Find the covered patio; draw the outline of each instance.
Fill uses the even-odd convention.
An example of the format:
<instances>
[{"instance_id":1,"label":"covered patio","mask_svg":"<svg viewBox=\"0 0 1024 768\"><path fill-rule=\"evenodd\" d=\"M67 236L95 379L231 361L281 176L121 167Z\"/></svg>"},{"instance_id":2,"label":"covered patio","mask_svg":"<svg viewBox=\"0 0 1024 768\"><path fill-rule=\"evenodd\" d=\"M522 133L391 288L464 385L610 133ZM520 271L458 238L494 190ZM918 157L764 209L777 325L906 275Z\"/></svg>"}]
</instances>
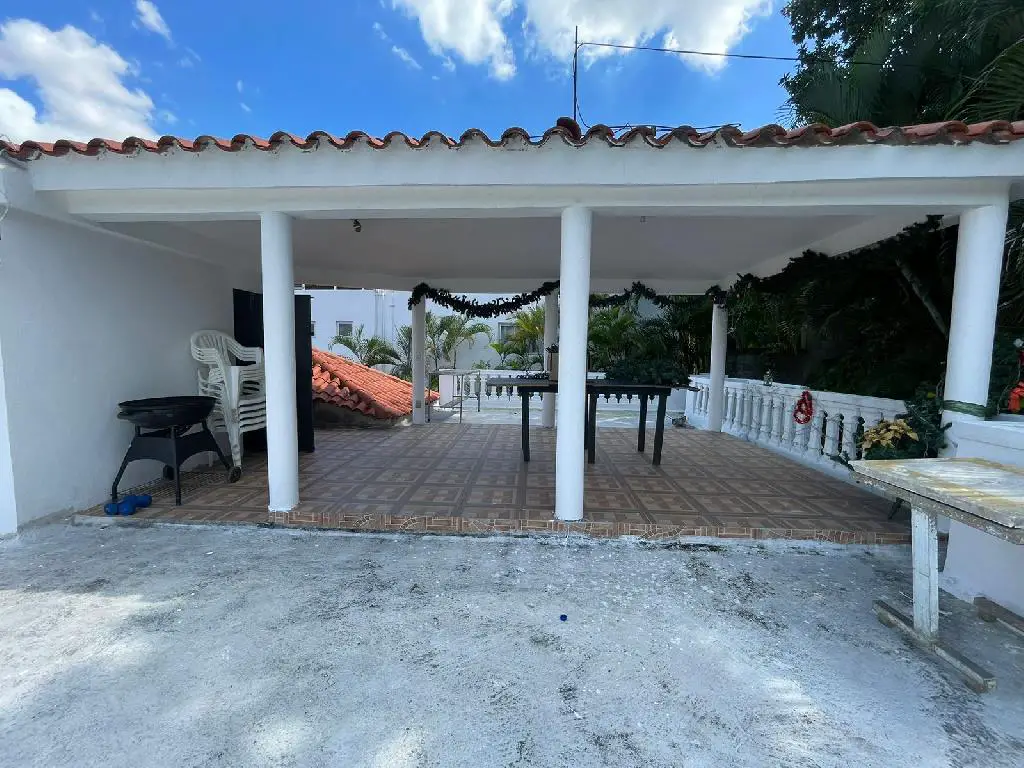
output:
<instances>
[{"instance_id":1,"label":"covered patio","mask_svg":"<svg viewBox=\"0 0 1024 768\"><path fill-rule=\"evenodd\" d=\"M390 527L427 526L430 520L505 520L497 526L562 530L567 522L612 531L679 532L837 531L847 535L901 535L879 515L852 514L850 526L833 519L847 506L879 504L791 463L719 435L671 434L660 475L632 457L629 437L601 440L602 461L587 475L583 442L589 294L620 291L638 281L661 294L698 294L731 284L737 273L773 274L808 249L839 255L872 244L932 215L959 224L959 246L944 397L948 420L975 420L986 399L1008 202L1019 197L1024 168L1024 125L996 122L972 126L956 123L883 129L864 123L833 129L814 125L790 131L771 125L745 134L729 126L716 132L590 129L564 118L539 137L514 128L493 139L475 128L458 137L361 134L144 140L0 144L6 217L2 242L16 272L0 292L6 402L20 405L0 443L0 478L14 476L13 492L2 498L2 530L61 508L79 509L101 500L128 438L112 416L117 400L194 391L194 368L183 348L196 327L227 327L230 288L261 289L266 373L268 450L266 466L247 471L249 486L210 488L234 509L257 508L276 522L317 525L341 515L341 504L362 504L354 519L380 515ZM521 467L514 428L441 432L427 425L424 398L414 397L414 429L393 435L350 433L322 437L316 456L299 456L296 429L294 288L297 283L411 290L423 284L442 291L523 293L553 282L545 340L559 342L559 400L546 402L536 444L546 461ZM104 355L77 353L74 371L82 386L76 424L40 423L37 415L65 396L60 382L31 375L72 326L80 326L86 342L132 351L131 377ZM728 308L716 293L706 427L722 429ZM413 392L426 391L425 322L427 298L412 306ZM57 329L23 323L55 280L63 292L56 304L70 316ZM128 271L138 287L131 300L97 295ZM75 471L75 482L47 483L53 464ZM63 435L57 446L37 439L46 430ZM827 487L831 506L807 491ZM406 482L366 474L396 471ZM487 487L480 478L492 473L505 479ZM37 274L45 258L53 279ZM429 483L446 474L458 482Z\"/></svg>"},{"instance_id":2,"label":"covered patio","mask_svg":"<svg viewBox=\"0 0 1024 768\"><path fill-rule=\"evenodd\" d=\"M899 544L911 541L905 516L888 521L889 504L883 499L733 436L703 431L675 429L667 431L662 466L653 467L649 455L637 453L634 429L602 428L599 432L597 463L586 466L583 521L564 522L551 519L555 492L555 432L535 427L532 462L524 464L519 455L520 434L517 425L439 424L401 430L334 429L317 432L317 451L299 459L301 504L290 512L267 512L266 462L257 457L246 463L244 478L236 485L224 485L220 470L186 474L184 505L173 506L172 484L165 481L145 489L154 495L154 506L127 518L107 518L99 506L77 517L84 522L146 524L152 521L254 524L349 530L477 534L580 533L599 537L632 536L654 539L700 536L752 539L800 539L852 544Z\"/></svg>"}]
</instances>

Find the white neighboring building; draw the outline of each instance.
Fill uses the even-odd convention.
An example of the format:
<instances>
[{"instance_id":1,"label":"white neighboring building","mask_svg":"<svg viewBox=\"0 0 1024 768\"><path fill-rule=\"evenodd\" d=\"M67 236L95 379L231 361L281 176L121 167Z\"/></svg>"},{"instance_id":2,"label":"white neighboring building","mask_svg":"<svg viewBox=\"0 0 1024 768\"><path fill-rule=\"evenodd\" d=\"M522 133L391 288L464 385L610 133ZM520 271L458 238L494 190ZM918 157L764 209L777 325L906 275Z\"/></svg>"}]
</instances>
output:
<instances>
[{"instance_id":1,"label":"white neighboring building","mask_svg":"<svg viewBox=\"0 0 1024 768\"><path fill-rule=\"evenodd\" d=\"M352 333L362 324L365 337L378 336L395 344L400 326L411 325L411 310L407 307L411 292L379 289L304 288L295 290L297 294L312 296L313 346L350 357L348 350L340 347L330 350L330 342L338 333ZM494 368L500 361L485 335L475 337L472 344L464 344L457 352L457 364L460 369L473 368L475 363L485 363L487 368ZM481 320L492 328L493 341L503 340L514 326L511 316L504 315L493 319ZM505 297L501 294L471 294L481 303ZM453 314L450 309L431 303L430 312L440 316Z\"/></svg>"}]
</instances>

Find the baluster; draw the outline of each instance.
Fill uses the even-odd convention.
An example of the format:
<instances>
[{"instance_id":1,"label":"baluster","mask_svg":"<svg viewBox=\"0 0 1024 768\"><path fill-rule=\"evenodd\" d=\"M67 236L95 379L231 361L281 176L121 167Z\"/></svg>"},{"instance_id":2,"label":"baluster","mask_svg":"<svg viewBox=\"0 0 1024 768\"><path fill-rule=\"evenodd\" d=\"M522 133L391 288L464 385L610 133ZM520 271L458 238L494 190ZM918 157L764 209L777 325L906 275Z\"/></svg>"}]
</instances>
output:
<instances>
[{"instance_id":1,"label":"baluster","mask_svg":"<svg viewBox=\"0 0 1024 768\"><path fill-rule=\"evenodd\" d=\"M756 420L755 397L752 391L745 389L743 395L744 401L744 440L753 441L756 435Z\"/></svg>"},{"instance_id":2,"label":"baluster","mask_svg":"<svg viewBox=\"0 0 1024 768\"><path fill-rule=\"evenodd\" d=\"M765 443L770 443L772 430L772 397L770 392L765 394L762 389L761 404L761 418L759 428L758 441Z\"/></svg>"},{"instance_id":3,"label":"baluster","mask_svg":"<svg viewBox=\"0 0 1024 768\"><path fill-rule=\"evenodd\" d=\"M726 389L725 396L725 417L724 430L732 433L735 429L736 413L735 415L736 399L736 391L732 389Z\"/></svg>"},{"instance_id":4,"label":"baluster","mask_svg":"<svg viewBox=\"0 0 1024 768\"><path fill-rule=\"evenodd\" d=\"M782 445L782 413L784 410L785 399L783 395L779 393L773 393L771 396L771 441L776 445Z\"/></svg>"},{"instance_id":5,"label":"baluster","mask_svg":"<svg viewBox=\"0 0 1024 768\"><path fill-rule=\"evenodd\" d=\"M808 424L805 428L807 435L807 440L805 446L804 454L807 459L816 461L820 458L821 452L821 440L823 432L823 427L824 413L821 409L817 401L814 406L814 411Z\"/></svg>"},{"instance_id":6,"label":"baluster","mask_svg":"<svg viewBox=\"0 0 1024 768\"><path fill-rule=\"evenodd\" d=\"M749 395L751 401L750 406L750 427L748 439L753 442L758 441L761 429L763 406L761 394L757 390L752 390Z\"/></svg>"},{"instance_id":7,"label":"baluster","mask_svg":"<svg viewBox=\"0 0 1024 768\"><path fill-rule=\"evenodd\" d=\"M840 450L845 453L851 459L856 459L858 446L856 436L858 430L860 417L859 410L855 407L850 408L844 408L842 412L843 420L843 432Z\"/></svg>"},{"instance_id":8,"label":"baluster","mask_svg":"<svg viewBox=\"0 0 1024 768\"><path fill-rule=\"evenodd\" d=\"M825 441L822 450L822 458L826 461L830 461L832 456L839 452L839 413L835 406L829 405L830 409L827 413L827 419L825 425Z\"/></svg>"},{"instance_id":9,"label":"baluster","mask_svg":"<svg viewBox=\"0 0 1024 768\"><path fill-rule=\"evenodd\" d=\"M794 406L794 398L790 395L783 394L781 398L781 412L780 417L782 422L780 432L780 446L791 453L794 449L793 441L794 439L794 427L796 426L792 418L792 413Z\"/></svg>"}]
</instances>

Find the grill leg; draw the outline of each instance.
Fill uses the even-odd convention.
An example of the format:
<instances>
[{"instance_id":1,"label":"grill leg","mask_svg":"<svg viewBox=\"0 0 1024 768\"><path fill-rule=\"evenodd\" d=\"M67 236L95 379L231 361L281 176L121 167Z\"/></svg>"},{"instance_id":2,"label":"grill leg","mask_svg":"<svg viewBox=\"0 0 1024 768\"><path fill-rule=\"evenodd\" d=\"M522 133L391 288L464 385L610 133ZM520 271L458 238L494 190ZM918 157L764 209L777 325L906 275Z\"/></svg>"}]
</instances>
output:
<instances>
[{"instance_id":1,"label":"grill leg","mask_svg":"<svg viewBox=\"0 0 1024 768\"><path fill-rule=\"evenodd\" d=\"M228 460L226 456L223 452L218 442L206 423L202 423L202 431L206 433L209 438L214 450L217 454L220 460L226 469L230 471L232 469L232 465Z\"/></svg>"},{"instance_id":2,"label":"grill leg","mask_svg":"<svg viewBox=\"0 0 1024 768\"><path fill-rule=\"evenodd\" d=\"M118 487L127 466L131 461L129 449L124 458L113 482L111 490L111 502L115 504L118 502Z\"/></svg>"},{"instance_id":3,"label":"grill leg","mask_svg":"<svg viewBox=\"0 0 1024 768\"><path fill-rule=\"evenodd\" d=\"M172 426L171 431L171 450L172 464L174 472L175 492L175 500L176 506L181 506L181 500L180 468L178 460L178 437L176 433L176 429Z\"/></svg>"}]
</instances>

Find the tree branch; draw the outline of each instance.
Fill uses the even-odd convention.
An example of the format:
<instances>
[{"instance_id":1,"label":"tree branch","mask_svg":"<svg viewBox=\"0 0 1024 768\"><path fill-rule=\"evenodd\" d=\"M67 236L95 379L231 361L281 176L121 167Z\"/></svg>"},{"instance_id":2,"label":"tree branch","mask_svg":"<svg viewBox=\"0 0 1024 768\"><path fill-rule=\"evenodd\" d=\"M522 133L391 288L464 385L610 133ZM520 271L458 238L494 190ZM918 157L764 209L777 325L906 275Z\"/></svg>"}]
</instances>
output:
<instances>
[{"instance_id":1,"label":"tree branch","mask_svg":"<svg viewBox=\"0 0 1024 768\"><path fill-rule=\"evenodd\" d=\"M932 300L926 288L917 276L901 258L896 257L895 262L904 278L922 303L938 329L943 336L948 339L949 335L949 329L944 319Z\"/></svg>"}]
</instances>

